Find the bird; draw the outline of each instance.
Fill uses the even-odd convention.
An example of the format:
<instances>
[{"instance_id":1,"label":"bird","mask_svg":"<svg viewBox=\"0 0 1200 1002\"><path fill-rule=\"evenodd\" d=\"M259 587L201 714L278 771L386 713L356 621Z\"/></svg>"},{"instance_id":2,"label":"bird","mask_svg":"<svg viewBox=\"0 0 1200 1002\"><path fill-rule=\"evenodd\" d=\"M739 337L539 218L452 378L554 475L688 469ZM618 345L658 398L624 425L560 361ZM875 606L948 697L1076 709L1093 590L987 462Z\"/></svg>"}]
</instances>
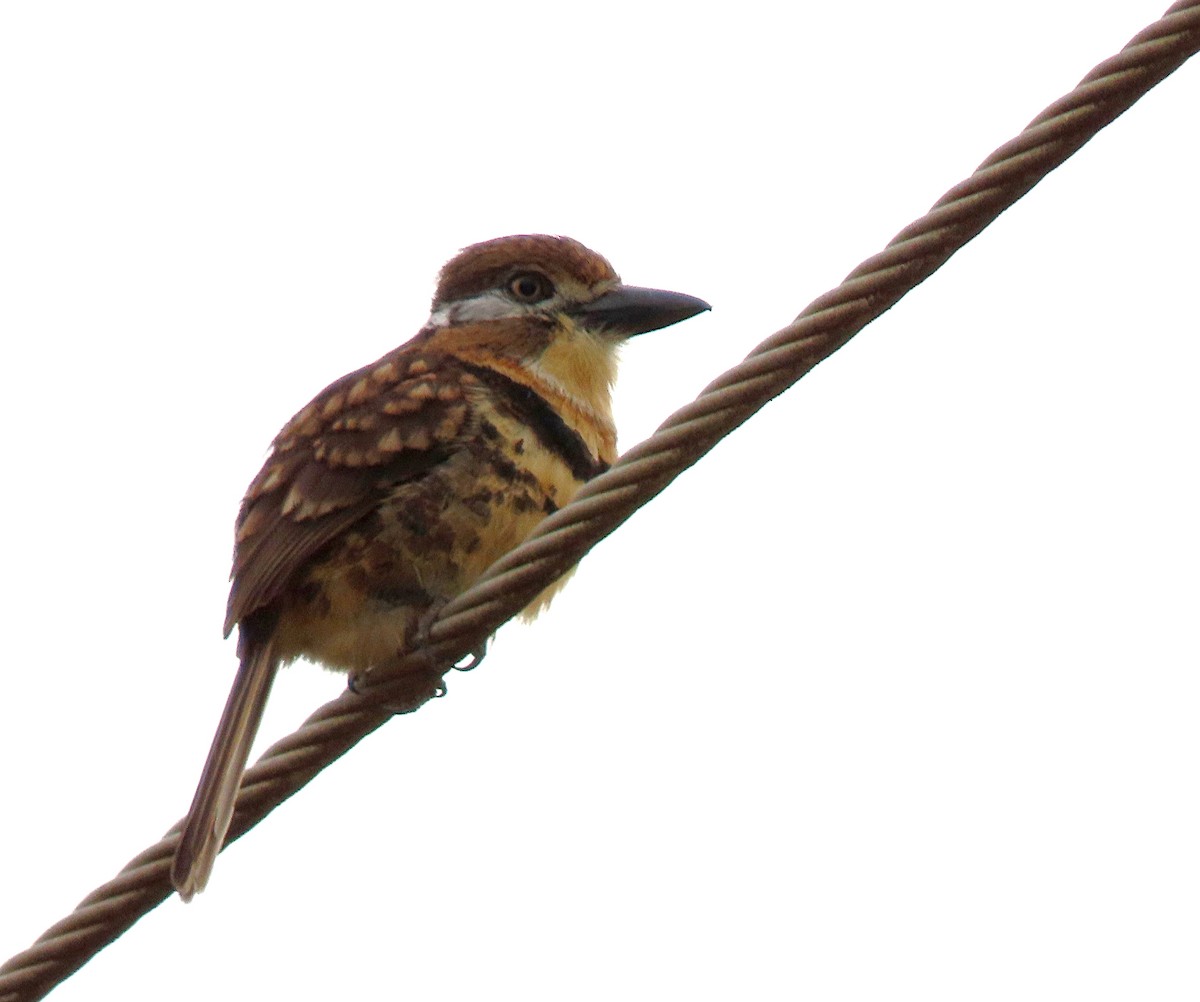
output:
<instances>
[{"instance_id":1,"label":"bird","mask_svg":"<svg viewBox=\"0 0 1200 1002\"><path fill-rule=\"evenodd\" d=\"M301 657L342 672L359 673L420 645L422 625L436 610L470 586L490 564L526 539L541 520L568 502L583 483L607 469L617 457L611 399L620 345L631 337L671 325L710 309L709 304L690 295L623 284L607 259L569 237L534 234L502 237L468 246L440 269L429 318L415 336L376 361L331 383L284 425L238 509L225 636L238 629L236 675L172 859L171 882L185 902L204 889L227 834L239 786L274 678L281 667ZM530 620L545 608L564 578L533 599L521 615Z\"/></svg>"}]
</instances>

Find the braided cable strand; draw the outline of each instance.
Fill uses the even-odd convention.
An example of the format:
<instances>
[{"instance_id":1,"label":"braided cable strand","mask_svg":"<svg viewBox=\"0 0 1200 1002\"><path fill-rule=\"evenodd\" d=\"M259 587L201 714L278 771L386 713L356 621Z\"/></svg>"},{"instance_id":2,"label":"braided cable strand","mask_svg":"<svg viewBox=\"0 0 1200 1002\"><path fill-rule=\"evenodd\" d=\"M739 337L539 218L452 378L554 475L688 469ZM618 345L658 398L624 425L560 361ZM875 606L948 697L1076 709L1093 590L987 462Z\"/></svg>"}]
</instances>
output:
<instances>
[{"instance_id":1,"label":"braided cable strand","mask_svg":"<svg viewBox=\"0 0 1200 1002\"><path fill-rule=\"evenodd\" d=\"M790 325L761 343L743 362L717 379L694 401L673 414L652 437L627 452L611 470L587 484L573 502L545 520L530 539L492 566L472 588L443 608L430 630L430 645L420 656L408 655L355 681L357 688L322 706L294 733L273 745L245 775L229 840L238 837L396 712L411 712L439 693L442 672L430 672L429 663L447 664L465 655L737 426L794 383L941 266L955 252L1105 126L1200 49L1200 0L1181 0L1113 57L1096 67L1070 94L1046 108L1021 134L994 152L969 178L949 191L924 217L907 227L881 252L857 267L839 287L817 299ZM168 871L182 821L159 842L129 862L115 878L90 894L69 916L47 930L34 945L0 966L0 1002L29 1002L41 998L171 893Z\"/></svg>"}]
</instances>

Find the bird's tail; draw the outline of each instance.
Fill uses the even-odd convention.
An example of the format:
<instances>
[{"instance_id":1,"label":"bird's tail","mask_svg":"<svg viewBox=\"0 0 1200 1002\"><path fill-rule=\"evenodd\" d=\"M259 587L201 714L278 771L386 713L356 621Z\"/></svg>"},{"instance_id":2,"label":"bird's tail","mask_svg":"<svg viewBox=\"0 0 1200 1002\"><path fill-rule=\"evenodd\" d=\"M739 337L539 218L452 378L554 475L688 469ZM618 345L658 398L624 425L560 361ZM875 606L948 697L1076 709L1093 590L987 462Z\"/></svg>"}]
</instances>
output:
<instances>
[{"instance_id":1,"label":"bird's tail","mask_svg":"<svg viewBox=\"0 0 1200 1002\"><path fill-rule=\"evenodd\" d=\"M206 886L232 820L234 805L249 755L278 666L272 643L251 644L242 659L208 756L172 862L171 881L183 900L188 901Z\"/></svg>"}]
</instances>

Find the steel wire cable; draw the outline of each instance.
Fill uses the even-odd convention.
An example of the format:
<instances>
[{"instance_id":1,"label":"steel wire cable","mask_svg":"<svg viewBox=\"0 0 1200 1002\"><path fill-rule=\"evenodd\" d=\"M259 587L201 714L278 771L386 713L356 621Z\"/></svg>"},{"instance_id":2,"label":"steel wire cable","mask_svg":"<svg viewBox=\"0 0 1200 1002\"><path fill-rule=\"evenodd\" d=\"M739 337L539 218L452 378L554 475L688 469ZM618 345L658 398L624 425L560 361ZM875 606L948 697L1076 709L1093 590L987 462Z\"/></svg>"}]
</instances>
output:
<instances>
[{"instance_id":1,"label":"steel wire cable","mask_svg":"<svg viewBox=\"0 0 1200 1002\"><path fill-rule=\"evenodd\" d=\"M1050 105L1017 136L990 155L970 177L947 192L926 215L901 231L883 251L860 264L838 287L815 300L791 324L763 341L745 360L716 379L693 401L676 412L648 439L626 452L611 470L586 484L572 502L545 520L527 541L492 566L475 585L441 609L430 628L427 647L356 680L355 688L318 709L297 731L273 745L245 775L229 840L239 837L346 751L399 712L411 712L441 692L443 668L474 649L542 589L759 409L794 383L931 274L1046 175L1200 49L1200 0L1181 0L1116 54L1092 70L1072 92ZM0 967L0 1002L31 1002L42 997L172 893L168 873L182 820L159 842L132 859L115 878L93 891L73 912Z\"/></svg>"}]
</instances>

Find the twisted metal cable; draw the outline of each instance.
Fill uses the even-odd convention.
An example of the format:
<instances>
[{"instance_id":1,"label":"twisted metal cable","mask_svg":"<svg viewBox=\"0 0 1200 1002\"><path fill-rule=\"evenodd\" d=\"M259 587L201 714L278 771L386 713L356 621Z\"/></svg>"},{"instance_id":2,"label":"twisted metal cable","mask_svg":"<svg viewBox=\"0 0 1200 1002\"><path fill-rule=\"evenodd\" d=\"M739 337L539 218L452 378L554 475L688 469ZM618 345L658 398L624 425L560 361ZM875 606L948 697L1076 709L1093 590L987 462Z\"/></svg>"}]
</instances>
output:
<instances>
[{"instance_id":1,"label":"twisted metal cable","mask_svg":"<svg viewBox=\"0 0 1200 1002\"><path fill-rule=\"evenodd\" d=\"M572 502L545 520L527 541L494 564L473 587L444 607L430 629L428 646L355 680L355 689L322 706L294 733L273 745L245 775L228 841L239 837L365 736L399 712L411 712L441 692L442 670L432 672L430 664L450 664L474 649L551 582L741 423L794 383L941 266L957 251L1046 175L1200 49L1200 0L1180 0L1159 20L1134 37L1120 53L1100 64L1069 94L1048 107L1015 138L998 149L966 180L946 193L926 215L900 232L883 251L858 266L839 287L813 301L791 325L777 332L665 422L653 436L627 452L609 471L585 485ZM0 966L0 1002L30 1002L41 998L171 893L168 871L182 821L159 842L131 860L117 876L84 899L72 914L46 931L33 946Z\"/></svg>"}]
</instances>

